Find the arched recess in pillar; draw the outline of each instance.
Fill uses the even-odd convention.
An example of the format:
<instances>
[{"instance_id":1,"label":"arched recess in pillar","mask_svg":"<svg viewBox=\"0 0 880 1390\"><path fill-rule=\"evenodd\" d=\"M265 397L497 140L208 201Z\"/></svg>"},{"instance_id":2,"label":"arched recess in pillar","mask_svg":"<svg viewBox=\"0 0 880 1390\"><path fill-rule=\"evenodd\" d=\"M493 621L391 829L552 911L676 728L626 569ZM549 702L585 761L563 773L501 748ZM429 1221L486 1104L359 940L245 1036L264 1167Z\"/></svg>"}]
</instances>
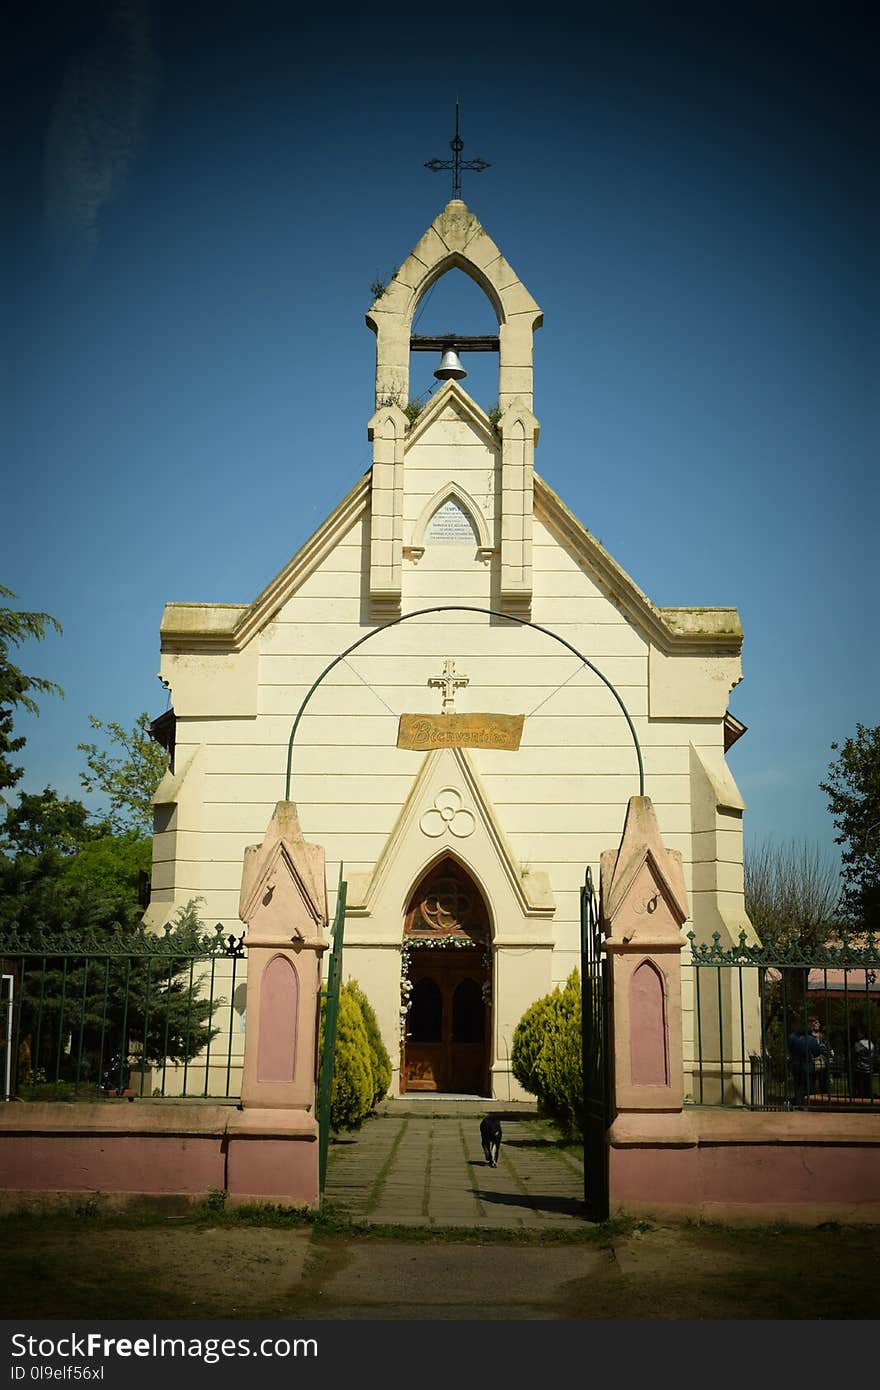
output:
<instances>
[{"instance_id":1,"label":"arched recess in pillar","mask_svg":"<svg viewBox=\"0 0 880 1390\"><path fill-rule=\"evenodd\" d=\"M631 1081L632 1085L667 1086L669 1081L668 1034L665 997L666 993L664 977L654 962L646 958L636 967L629 981L629 1002Z\"/></svg>"},{"instance_id":2,"label":"arched recess in pillar","mask_svg":"<svg viewBox=\"0 0 880 1390\"><path fill-rule=\"evenodd\" d=\"M294 964L282 955L276 955L267 963L261 983L260 1020L257 1067L257 1081L293 1083L296 1072L296 1046L299 1010L299 978Z\"/></svg>"}]
</instances>

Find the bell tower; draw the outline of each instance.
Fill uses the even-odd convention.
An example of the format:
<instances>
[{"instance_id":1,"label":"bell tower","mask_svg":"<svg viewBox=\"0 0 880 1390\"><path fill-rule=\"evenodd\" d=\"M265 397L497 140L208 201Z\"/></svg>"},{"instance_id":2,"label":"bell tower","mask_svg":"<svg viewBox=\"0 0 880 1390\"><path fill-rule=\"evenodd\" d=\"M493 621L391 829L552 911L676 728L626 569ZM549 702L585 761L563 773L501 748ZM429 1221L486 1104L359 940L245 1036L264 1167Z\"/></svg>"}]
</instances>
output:
<instances>
[{"instance_id":1,"label":"bell tower","mask_svg":"<svg viewBox=\"0 0 880 1390\"><path fill-rule=\"evenodd\" d=\"M400 614L405 538L403 498L405 459L414 427L404 412L409 399L410 352L433 347L445 352L445 384L436 400L460 399L486 423L500 473L500 512L496 550L500 558L498 594L504 610L528 617L531 603L531 553L534 451L540 429L533 413L533 333L544 322L541 310L473 213L460 198L453 198L436 218L366 314L366 322L376 335L375 412L367 427L372 444L370 594L373 616L391 618ZM451 334L442 340L422 340L412 334L413 316L425 294L442 275L455 267L465 273L483 290L492 306L498 325L498 338L473 340ZM448 353L469 350L498 351L498 403L500 417L495 428L455 378L460 375Z\"/></svg>"}]
</instances>

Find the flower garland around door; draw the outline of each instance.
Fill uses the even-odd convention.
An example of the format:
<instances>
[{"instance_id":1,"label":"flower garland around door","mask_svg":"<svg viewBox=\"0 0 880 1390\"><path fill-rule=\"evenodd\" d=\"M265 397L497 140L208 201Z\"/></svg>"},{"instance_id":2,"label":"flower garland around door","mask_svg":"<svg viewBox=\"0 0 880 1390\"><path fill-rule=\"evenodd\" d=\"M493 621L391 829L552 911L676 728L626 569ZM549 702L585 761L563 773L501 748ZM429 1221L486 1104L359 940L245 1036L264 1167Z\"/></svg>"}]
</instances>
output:
<instances>
[{"instance_id":1,"label":"flower garland around door","mask_svg":"<svg viewBox=\"0 0 880 1390\"><path fill-rule=\"evenodd\" d=\"M401 948L401 964L400 1005L399 1012L401 1045L407 1040L406 1021L410 1006L410 998L413 986L410 976L411 968L411 958L413 950L430 949L452 949L473 948L481 943L459 933L426 937L404 937ZM492 1002L492 950L490 942L483 942L482 964L486 972L486 978L482 984L481 991L484 1004L488 1007Z\"/></svg>"}]
</instances>

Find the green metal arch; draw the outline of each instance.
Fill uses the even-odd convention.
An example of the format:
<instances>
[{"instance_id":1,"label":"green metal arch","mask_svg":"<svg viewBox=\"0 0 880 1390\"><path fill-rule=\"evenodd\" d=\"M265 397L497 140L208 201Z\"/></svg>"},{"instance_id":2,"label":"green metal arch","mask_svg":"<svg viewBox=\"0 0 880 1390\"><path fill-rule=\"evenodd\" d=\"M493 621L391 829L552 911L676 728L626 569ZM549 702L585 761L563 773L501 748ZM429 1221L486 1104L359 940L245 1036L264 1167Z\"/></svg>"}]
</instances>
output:
<instances>
[{"instance_id":1,"label":"green metal arch","mask_svg":"<svg viewBox=\"0 0 880 1390\"><path fill-rule=\"evenodd\" d=\"M312 696L328 674L353 651L378 634L405 621L433 613L459 611L480 613L529 627L550 637L565 647L595 674L611 692L624 715L632 737L636 753L639 775L639 795L644 797L644 772L641 750L632 720L616 688L593 663L571 644L551 630L523 618L496 610L468 605L442 605L412 612L378 626L354 642L325 667L304 697L294 721L289 739L286 774L285 799L290 800L290 789L293 745L300 721Z\"/></svg>"}]
</instances>

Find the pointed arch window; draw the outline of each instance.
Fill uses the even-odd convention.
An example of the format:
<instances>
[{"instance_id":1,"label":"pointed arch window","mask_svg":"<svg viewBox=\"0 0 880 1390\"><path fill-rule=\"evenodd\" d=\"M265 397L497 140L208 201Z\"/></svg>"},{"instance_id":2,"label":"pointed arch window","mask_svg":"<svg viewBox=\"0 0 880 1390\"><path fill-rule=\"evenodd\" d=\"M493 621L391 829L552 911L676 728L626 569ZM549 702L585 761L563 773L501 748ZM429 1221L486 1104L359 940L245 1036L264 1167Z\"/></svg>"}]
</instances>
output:
<instances>
[{"instance_id":1,"label":"pointed arch window","mask_svg":"<svg viewBox=\"0 0 880 1390\"><path fill-rule=\"evenodd\" d=\"M423 878L411 896L405 920L405 933L408 937L419 938L441 936L460 936L475 943L486 943L491 936L486 906L481 891L462 867L449 856L444 856Z\"/></svg>"},{"instance_id":2,"label":"pointed arch window","mask_svg":"<svg viewBox=\"0 0 880 1390\"><path fill-rule=\"evenodd\" d=\"M471 539L475 542L477 555L484 560L495 554L485 517L474 499L458 483L449 483L439 490L424 507L413 530L412 542L403 552L411 559L418 560L424 553L427 542L468 543L467 528L471 531Z\"/></svg>"}]
</instances>

